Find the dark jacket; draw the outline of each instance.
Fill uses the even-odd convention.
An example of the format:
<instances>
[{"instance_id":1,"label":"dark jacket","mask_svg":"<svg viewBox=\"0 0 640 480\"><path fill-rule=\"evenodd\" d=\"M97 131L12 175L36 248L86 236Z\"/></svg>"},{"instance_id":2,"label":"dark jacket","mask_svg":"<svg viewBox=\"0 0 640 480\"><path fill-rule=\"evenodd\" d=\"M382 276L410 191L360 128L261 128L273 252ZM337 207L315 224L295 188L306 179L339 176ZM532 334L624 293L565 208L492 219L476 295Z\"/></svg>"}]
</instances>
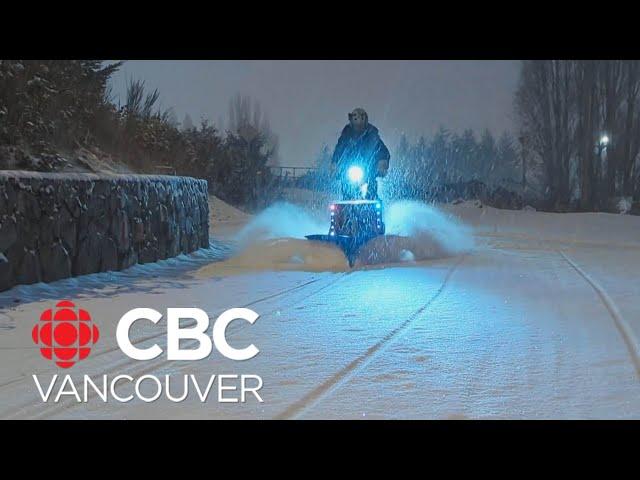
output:
<instances>
[{"instance_id":1,"label":"dark jacket","mask_svg":"<svg viewBox=\"0 0 640 480\"><path fill-rule=\"evenodd\" d=\"M378 161L390 159L390 154L387 148L381 139L377 128L369 123L363 132L358 133L348 124L343 130L333 153L332 162L339 168L344 168L348 166L347 164L358 163L371 172L375 172Z\"/></svg>"}]
</instances>

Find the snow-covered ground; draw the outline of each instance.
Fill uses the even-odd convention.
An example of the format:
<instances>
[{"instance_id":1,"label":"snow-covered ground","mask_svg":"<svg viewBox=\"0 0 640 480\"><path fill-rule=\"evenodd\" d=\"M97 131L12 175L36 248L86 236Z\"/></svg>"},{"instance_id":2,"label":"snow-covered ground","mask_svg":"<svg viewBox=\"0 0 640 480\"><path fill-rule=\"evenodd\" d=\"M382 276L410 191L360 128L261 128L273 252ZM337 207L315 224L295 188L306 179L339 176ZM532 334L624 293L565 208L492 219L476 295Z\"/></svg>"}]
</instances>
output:
<instances>
[{"instance_id":1,"label":"snow-covered ground","mask_svg":"<svg viewBox=\"0 0 640 480\"><path fill-rule=\"evenodd\" d=\"M555 214L480 208L472 202L435 208L399 203L387 207L387 223L399 240L392 240L372 263L370 255L351 271L338 250L299 239L305 234L327 226L322 213L309 214L298 206L280 205L254 219L212 198L212 250L154 265L138 266L124 272L94 275L43 285L19 287L0 294L0 418L640 418L640 282L640 217L604 214ZM261 315L256 324L231 324L230 344L242 346L254 343L261 353L244 363L227 360L215 351L209 358L195 362L167 361L164 355L152 361L132 361L116 347L115 323L128 309L147 306L163 311L168 307L199 307L213 318L230 307L248 306ZM73 377L128 374L133 377L193 374L205 384L211 374L256 374L262 376L261 403L248 399L246 403L200 402L194 394L179 404L161 398L154 402L103 403L98 397L81 404L66 396L58 404L41 402L31 374L49 380L52 374L70 373ZM65 372L43 360L31 339L31 330L41 311L65 297L90 311L102 334L90 357ZM157 325L142 321L132 332L134 344L144 347L165 342L164 319ZM183 387L177 382L170 387L178 394Z\"/></svg>"}]
</instances>

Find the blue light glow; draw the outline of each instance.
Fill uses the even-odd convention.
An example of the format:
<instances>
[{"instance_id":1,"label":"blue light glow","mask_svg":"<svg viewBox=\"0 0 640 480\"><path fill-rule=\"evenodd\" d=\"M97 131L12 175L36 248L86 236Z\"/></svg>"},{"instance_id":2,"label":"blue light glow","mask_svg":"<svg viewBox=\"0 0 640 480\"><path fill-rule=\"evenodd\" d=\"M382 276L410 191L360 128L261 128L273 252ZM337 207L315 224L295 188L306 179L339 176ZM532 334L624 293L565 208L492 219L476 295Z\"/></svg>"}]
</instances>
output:
<instances>
[{"instance_id":1,"label":"blue light glow","mask_svg":"<svg viewBox=\"0 0 640 480\"><path fill-rule=\"evenodd\" d=\"M361 182L364 176L364 172L362 168L358 166L352 166L348 169L347 174L348 178L354 183Z\"/></svg>"}]
</instances>

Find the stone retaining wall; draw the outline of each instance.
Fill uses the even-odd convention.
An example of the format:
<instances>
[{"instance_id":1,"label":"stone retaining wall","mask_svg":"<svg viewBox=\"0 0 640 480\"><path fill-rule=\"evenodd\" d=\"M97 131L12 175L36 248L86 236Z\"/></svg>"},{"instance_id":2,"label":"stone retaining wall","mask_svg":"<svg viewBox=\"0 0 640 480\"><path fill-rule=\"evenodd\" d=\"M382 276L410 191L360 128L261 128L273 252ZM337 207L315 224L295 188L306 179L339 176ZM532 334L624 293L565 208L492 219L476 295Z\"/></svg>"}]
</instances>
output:
<instances>
[{"instance_id":1,"label":"stone retaining wall","mask_svg":"<svg viewBox=\"0 0 640 480\"><path fill-rule=\"evenodd\" d=\"M190 252L209 245L209 214L207 181L184 177L133 175L60 174L14 171L0 171L0 292L15 285L54 281L72 276L127 268L137 263L147 263Z\"/></svg>"}]
</instances>

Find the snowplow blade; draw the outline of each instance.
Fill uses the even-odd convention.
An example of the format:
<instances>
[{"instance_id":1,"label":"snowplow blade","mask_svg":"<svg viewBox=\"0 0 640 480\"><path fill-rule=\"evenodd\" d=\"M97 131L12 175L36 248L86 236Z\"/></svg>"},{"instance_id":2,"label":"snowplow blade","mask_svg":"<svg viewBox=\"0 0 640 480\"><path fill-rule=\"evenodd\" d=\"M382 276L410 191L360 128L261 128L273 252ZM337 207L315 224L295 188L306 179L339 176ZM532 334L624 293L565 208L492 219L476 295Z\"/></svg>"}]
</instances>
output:
<instances>
[{"instance_id":1,"label":"snowplow blade","mask_svg":"<svg viewBox=\"0 0 640 480\"><path fill-rule=\"evenodd\" d=\"M316 235L308 235L305 237L309 240L335 244L343 251L348 261L350 267L353 267L359 251L361 247L373 237L363 237L359 238L355 237L340 235L326 235L318 234Z\"/></svg>"},{"instance_id":2,"label":"snowplow blade","mask_svg":"<svg viewBox=\"0 0 640 480\"><path fill-rule=\"evenodd\" d=\"M314 235L306 235L306 238L310 240L326 242L334 243L338 243L335 240L335 236L324 235L320 234L316 234Z\"/></svg>"}]
</instances>

